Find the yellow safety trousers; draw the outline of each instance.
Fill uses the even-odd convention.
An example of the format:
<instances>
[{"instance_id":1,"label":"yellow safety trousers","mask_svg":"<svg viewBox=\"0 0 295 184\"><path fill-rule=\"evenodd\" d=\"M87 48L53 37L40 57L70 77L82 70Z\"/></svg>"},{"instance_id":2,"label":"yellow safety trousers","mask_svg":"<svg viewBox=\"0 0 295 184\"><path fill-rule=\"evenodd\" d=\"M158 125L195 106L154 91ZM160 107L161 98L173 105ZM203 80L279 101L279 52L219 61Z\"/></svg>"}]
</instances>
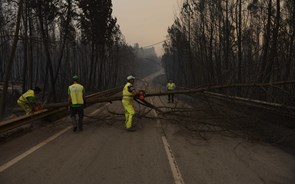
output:
<instances>
[{"instance_id":1,"label":"yellow safety trousers","mask_svg":"<svg viewBox=\"0 0 295 184\"><path fill-rule=\"evenodd\" d=\"M122 103L124 107L125 111L125 119L126 117L125 124L127 129L131 128L132 126L133 117L135 113L135 112L134 108L132 104L132 100L122 100Z\"/></svg>"},{"instance_id":2,"label":"yellow safety trousers","mask_svg":"<svg viewBox=\"0 0 295 184\"><path fill-rule=\"evenodd\" d=\"M17 101L17 102L20 107L26 112L26 115L32 114L32 110L30 106L25 102L23 102L20 100Z\"/></svg>"}]
</instances>

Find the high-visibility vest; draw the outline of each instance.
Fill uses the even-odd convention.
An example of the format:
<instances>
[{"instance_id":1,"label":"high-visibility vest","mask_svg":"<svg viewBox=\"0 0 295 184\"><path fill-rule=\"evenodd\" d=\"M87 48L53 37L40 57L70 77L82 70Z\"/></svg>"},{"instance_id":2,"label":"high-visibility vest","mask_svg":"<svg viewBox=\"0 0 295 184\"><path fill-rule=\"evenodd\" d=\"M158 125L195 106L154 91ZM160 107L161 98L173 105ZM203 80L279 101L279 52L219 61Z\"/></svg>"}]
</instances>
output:
<instances>
[{"instance_id":1,"label":"high-visibility vest","mask_svg":"<svg viewBox=\"0 0 295 184\"><path fill-rule=\"evenodd\" d=\"M28 90L28 91L19 97L18 102L25 104L25 103L29 103L27 99L29 97L35 97L35 95L34 90Z\"/></svg>"},{"instance_id":2,"label":"high-visibility vest","mask_svg":"<svg viewBox=\"0 0 295 184\"><path fill-rule=\"evenodd\" d=\"M74 84L70 86L69 87L69 94L71 98L71 102L73 105L80 104L84 104L83 94L84 92L84 87L82 85L78 84Z\"/></svg>"},{"instance_id":3,"label":"high-visibility vest","mask_svg":"<svg viewBox=\"0 0 295 184\"><path fill-rule=\"evenodd\" d=\"M129 92L128 88L133 85L129 82L124 86L123 91L123 100L131 100L129 101L133 100L133 93L131 92Z\"/></svg>"},{"instance_id":4,"label":"high-visibility vest","mask_svg":"<svg viewBox=\"0 0 295 184\"><path fill-rule=\"evenodd\" d=\"M175 84L173 83L168 83L167 85L167 89L170 90L174 90L175 88Z\"/></svg>"}]
</instances>

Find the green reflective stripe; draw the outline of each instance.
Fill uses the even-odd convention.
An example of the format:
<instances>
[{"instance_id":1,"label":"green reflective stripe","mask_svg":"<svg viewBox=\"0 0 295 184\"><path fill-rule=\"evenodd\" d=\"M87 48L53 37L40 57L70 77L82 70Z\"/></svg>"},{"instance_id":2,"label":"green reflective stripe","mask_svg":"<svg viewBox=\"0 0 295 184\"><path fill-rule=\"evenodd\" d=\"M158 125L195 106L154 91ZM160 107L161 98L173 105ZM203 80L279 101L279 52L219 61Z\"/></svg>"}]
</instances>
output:
<instances>
[{"instance_id":1,"label":"green reflective stripe","mask_svg":"<svg viewBox=\"0 0 295 184\"><path fill-rule=\"evenodd\" d=\"M128 97L133 98L133 95L123 95L123 97Z\"/></svg>"},{"instance_id":2,"label":"green reflective stripe","mask_svg":"<svg viewBox=\"0 0 295 184\"><path fill-rule=\"evenodd\" d=\"M132 100L134 98L132 97L124 97L121 99L126 100Z\"/></svg>"},{"instance_id":3,"label":"green reflective stripe","mask_svg":"<svg viewBox=\"0 0 295 184\"><path fill-rule=\"evenodd\" d=\"M27 99L29 103L33 103L35 101L35 97L34 97L30 96L32 97L27 97Z\"/></svg>"},{"instance_id":4,"label":"green reflective stripe","mask_svg":"<svg viewBox=\"0 0 295 184\"><path fill-rule=\"evenodd\" d=\"M82 104L71 104L71 107L82 107L84 105Z\"/></svg>"}]
</instances>

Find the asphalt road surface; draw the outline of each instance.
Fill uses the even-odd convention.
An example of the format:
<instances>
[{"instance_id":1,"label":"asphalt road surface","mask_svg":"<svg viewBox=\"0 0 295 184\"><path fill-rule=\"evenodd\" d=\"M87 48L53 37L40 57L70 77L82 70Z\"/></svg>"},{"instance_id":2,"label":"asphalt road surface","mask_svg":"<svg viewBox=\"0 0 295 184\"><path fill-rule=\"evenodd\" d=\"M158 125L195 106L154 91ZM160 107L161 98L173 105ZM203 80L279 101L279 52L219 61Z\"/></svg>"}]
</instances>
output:
<instances>
[{"instance_id":1,"label":"asphalt road surface","mask_svg":"<svg viewBox=\"0 0 295 184\"><path fill-rule=\"evenodd\" d=\"M205 140L175 123L162 119L157 119L157 112L136 103L136 110L141 116L145 115L150 118L134 118L138 128L136 132L128 132L124 130L124 123L123 108L120 102L115 102L111 104L98 104L86 109L85 127L83 132L72 133L69 117L37 129L31 132L0 145L0 184L57 184L61 183L74 184L162 184L184 183L193 184L295 184L295 157L269 144L258 142L250 142L241 138L210 134L210 139ZM187 101L176 98L176 102L168 105L166 97L154 97L147 100L159 107L164 106L172 108L177 107L192 108ZM138 88L144 88L149 91L159 91L162 85L150 83L162 72L158 72L137 83ZM194 104L210 114L208 107L200 101L195 100Z\"/></svg>"}]
</instances>

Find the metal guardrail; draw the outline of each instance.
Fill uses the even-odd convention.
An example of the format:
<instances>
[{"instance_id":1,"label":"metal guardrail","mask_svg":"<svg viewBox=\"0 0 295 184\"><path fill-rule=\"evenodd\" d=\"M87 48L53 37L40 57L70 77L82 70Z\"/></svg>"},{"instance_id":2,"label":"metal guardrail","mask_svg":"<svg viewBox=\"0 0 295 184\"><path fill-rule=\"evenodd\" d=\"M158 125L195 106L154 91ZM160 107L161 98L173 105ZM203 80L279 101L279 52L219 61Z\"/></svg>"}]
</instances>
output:
<instances>
[{"instance_id":1,"label":"metal guardrail","mask_svg":"<svg viewBox=\"0 0 295 184\"><path fill-rule=\"evenodd\" d=\"M208 97L220 100L227 102L233 102L241 105L245 105L250 107L254 107L260 109L268 110L270 112L278 114L282 116L287 116L291 118L295 118L295 107L291 106L287 106L283 104L273 103L247 98L238 97L234 96L230 96L222 94L210 92L205 92L202 94Z\"/></svg>"},{"instance_id":2,"label":"metal guardrail","mask_svg":"<svg viewBox=\"0 0 295 184\"><path fill-rule=\"evenodd\" d=\"M291 111L295 112L295 107L293 106L287 106L283 104L274 103L270 102L264 101L248 98L240 97L236 96L232 96L223 94L206 91L204 91L200 93L197 94L204 94L208 96L225 100L227 99L228 100L246 103L255 105L259 105L261 106L275 108L284 109L288 109ZM182 87L178 87L179 89L184 90L191 90L193 89Z\"/></svg>"}]
</instances>

